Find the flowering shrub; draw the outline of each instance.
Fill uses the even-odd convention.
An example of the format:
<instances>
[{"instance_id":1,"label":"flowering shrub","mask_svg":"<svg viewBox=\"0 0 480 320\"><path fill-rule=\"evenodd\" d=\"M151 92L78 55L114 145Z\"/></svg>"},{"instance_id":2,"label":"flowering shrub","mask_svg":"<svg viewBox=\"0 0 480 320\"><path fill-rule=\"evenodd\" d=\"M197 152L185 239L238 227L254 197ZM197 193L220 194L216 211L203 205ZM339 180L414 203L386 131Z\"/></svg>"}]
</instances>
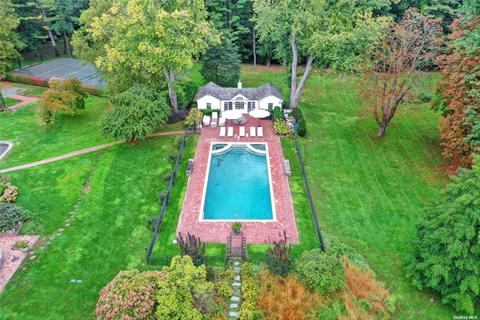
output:
<instances>
[{"instance_id":1,"label":"flowering shrub","mask_svg":"<svg viewBox=\"0 0 480 320\"><path fill-rule=\"evenodd\" d=\"M192 108L187 116L185 120L184 125L187 128L194 128L202 124L203 114L198 108Z\"/></svg>"},{"instance_id":2,"label":"flowering shrub","mask_svg":"<svg viewBox=\"0 0 480 320\"><path fill-rule=\"evenodd\" d=\"M215 292L217 296L223 299L226 299L231 297L233 293L233 288L232 290L231 284L234 274L232 269L226 269L226 270L218 275L216 280L215 283Z\"/></svg>"},{"instance_id":3,"label":"flowering shrub","mask_svg":"<svg viewBox=\"0 0 480 320\"><path fill-rule=\"evenodd\" d=\"M3 189L3 193L0 197L0 202L11 203L17 202L16 201L18 196L18 188L15 186L9 183L8 182L4 190Z\"/></svg>"},{"instance_id":4,"label":"flowering shrub","mask_svg":"<svg viewBox=\"0 0 480 320\"><path fill-rule=\"evenodd\" d=\"M274 130L278 135L285 136L291 136L293 135L293 131L284 120L276 120L274 123Z\"/></svg>"},{"instance_id":5,"label":"flowering shrub","mask_svg":"<svg viewBox=\"0 0 480 320\"><path fill-rule=\"evenodd\" d=\"M263 318L263 314L259 307L257 302L260 290L258 280L258 273L255 269L254 265L248 263L244 263L241 267L240 276L241 274L242 282L241 288L243 301L242 302L240 312L240 320L254 320Z\"/></svg>"},{"instance_id":6,"label":"flowering shrub","mask_svg":"<svg viewBox=\"0 0 480 320\"><path fill-rule=\"evenodd\" d=\"M131 271L122 271L106 286L102 290L96 308L97 319L123 319L127 320L142 319L155 319L155 307L157 303L156 294L159 287L159 283L166 277L166 272L152 271L140 273L137 269Z\"/></svg>"},{"instance_id":7,"label":"flowering shrub","mask_svg":"<svg viewBox=\"0 0 480 320\"><path fill-rule=\"evenodd\" d=\"M0 233L7 232L13 230L21 223L25 222L29 217L28 211L21 207L15 204L5 203L0 203Z\"/></svg>"}]
</instances>

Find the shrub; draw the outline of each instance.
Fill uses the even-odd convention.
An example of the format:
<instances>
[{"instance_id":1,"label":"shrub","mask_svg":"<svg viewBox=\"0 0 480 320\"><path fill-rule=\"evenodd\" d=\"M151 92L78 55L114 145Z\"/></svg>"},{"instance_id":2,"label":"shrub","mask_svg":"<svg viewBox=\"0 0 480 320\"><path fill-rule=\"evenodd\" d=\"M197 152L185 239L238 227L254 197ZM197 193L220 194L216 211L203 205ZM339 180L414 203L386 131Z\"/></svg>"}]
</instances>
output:
<instances>
[{"instance_id":1,"label":"shrub","mask_svg":"<svg viewBox=\"0 0 480 320\"><path fill-rule=\"evenodd\" d=\"M334 292L343 287L345 278L345 272L342 263L336 256L327 254L318 249L315 249L303 252L302 256L296 261L294 271L301 282L311 289L316 291L322 294Z\"/></svg>"},{"instance_id":2,"label":"shrub","mask_svg":"<svg viewBox=\"0 0 480 320\"><path fill-rule=\"evenodd\" d=\"M156 224L159 216L157 214L156 216L152 216L148 217L147 222L147 227L153 232L155 229ZM159 230L160 228L162 226L159 226Z\"/></svg>"},{"instance_id":3,"label":"shrub","mask_svg":"<svg viewBox=\"0 0 480 320\"><path fill-rule=\"evenodd\" d=\"M63 112L69 114L75 114L79 111L85 109L85 99L87 95L86 91L82 87L80 81L74 78L70 78L63 80L56 78L51 78L49 82L49 90L48 90L41 94L40 98L41 106L55 113L58 112Z\"/></svg>"},{"instance_id":4,"label":"shrub","mask_svg":"<svg viewBox=\"0 0 480 320\"><path fill-rule=\"evenodd\" d=\"M283 120L283 116L282 109L279 107L275 107L273 111L273 115L274 121L281 120Z\"/></svg>"},{"instance_id":5,"label":"shrub","mask_svg":"<svg viewBox=\"0 0 480 320\"><path fill-rule=\"evenodd\" d=\"M292 115L297 121L304 118L303 115L302 110L297 107L298 108L294 108L291 113Z\"/></svg>"},{"instance_id":6,"label":"shrub","mask_svg":"<svg viewBox=\"0 0 480 320\"><path fill-rule=\"evenodd\" d=\"M16 202L18 195L18 188L15 186L9 183L7 183L0 198L0 203L3 202L8 203L12 203Z\"/></svg>"},{"instance_id":7,"label":"shrub","mask_svg":"<svg viewBox=\"0 0 480 320\"><path fill-rule=\"evenodd\" d=\"M276 120L274 123L274 130L278 135L285 136L291 136L293 135L293 131L284 120Z\"/></svg>"},{"instance_id":8,"label":"shrub","mask_svg":"<svg viewBox=\"0 0 480 320\"><path fill-rule=\"evenodd\" d=\"M56 118L56 116L54 112L53 112L49 109L43 106L38 107L37 115L37 119L40 124L41 125L47 127L51 125L55 122Z\"/></svg>"},{"instance_id":9,"label":"shrub","mask_svg":"<svg viewBox=\"0 0 480 320\"><path fill-rule=\"evenodd\" d=\"M317 313L316 318L319 320L327 320L348 319L344 316L348 315L346 313L345 307L343 303L343 300L340 300L336 299L329 304L323 306L317 310Z\"/></svg>"},{"instance_id":10,"label":"shrub","mask_svg":"<svg viewBox=\"0 0 480 320\"><path fill-rule=\"evenodd\" d=\"M19 249L27 249L29 247L28 242L24 241L18 241L17 243L16 241L15 247Z\"/></svg>"},{"instance_id":11,"label":"shrub","mask_svg":"<svg viewBox=\"0 0 480 320\"><path fill-rule=\"evenodd\" d=\"M232 269L226 269L225 271L219 274L216 278L214 286L216 295L222 299L222 300L229 299L233 294L233 290L231 286L231 284L234 274Z\"/></svg>"},{"instance_id":12,"label":"shrub","mask_svg":"<svg viewBox=\"0 0 480 320\"><path fill-rule=\"evenodd\" d=\"M296 279L292 275L284 278L275 275L267 271L263 271L260 276L260 290L258 303L264 314L266 319L311 319L315 316L316 310L321 302L321 297L316 293L309 290Z\"/></svg>"},{"instance_id":13,"label":"shrub","mask_svg":"<svg viewBox=\"0 0 480 320\"><path fill-rule=\"evenodd\" d=\"M203 265L205 261L205 244L201 242L200 238L198 238L191 234L187 232L187 236L184 238L180 232L177 238L177 242L180 248L181 255L185 255L190 256L195 266Z\"/></svg>"},{"instance_id":14,"label":"shrub","mask_svg":"<svg viewBox=\"0 0 480 320\"><path fill-rule=\"evenodd\" d=\"M201 111L203 115L206 115L211 116L214 112L218 112L216 113L220 114L220 109L203 109L199 110Z\"/></svg>"},{"instance_id":15,"label":"shrub","mask_svg":"<svg viewBox=\"0 0 480 320\"><path fill-rule=\"evenodd\" d=\"M156 314L156 319L183 319L187 320L192 319L199 320L203 319L203 315L212 315L215 311L215 306L213 298L213 284L206 281L206 269L204 265L197 267L193 266L192 259L188 256L177 257L172 258L170 267L164 269L167 273L166 278L161 282L156 295L158 303Z\"/></svg>"},{"instance_id":16,"label":"shrub","mask_svg":"<svg viewBox=\"0 0 480 320\"><path fill-rule=\"evenodd\" d=\"M240 273L242 280L241 291L243 300L241 305L240 314L240 320L255 320L263 318L263 314L260 309L257 302L259 295L260 288L258 282L258 273L255 269L254 265L250 263L244 263L241 267Z\"/></svg>"},{"instance_id":17,"label":"shrub","mask_svg":"<svg viewBox=\"0 0 480 320\"><path fill-rule=\"evenodd\" d=\"M273 246L269 247L267 251L266 259L266 263L269 270L276 274L283 276L287 275L290 271L293 263L290 257L291 249L291 245L288 245L287 242L286 231L284 231L283 236L280 240L273 242Z\"/></svg>"},{"instance_id":18,"label":"shrub","mask_svg":"<svg viewBox=\"0 0 480 320\"><path fill-rule=\"evenodd\" d=\"M200 110L196 108L192 108L189 113L185 120L184 125L187 128L195 128L200 125L202 124L203 114Z\"/></svg>"},{"instance_id":19,"label":"shrub","mask_svg":"<svg viewBox=\"0 0 480 320\"><path fill-rule=\"evenodd\" d=\"M296 126L297 134L302 137L304 137L306 134L306 123L304 119L303 118L299 120L298 120L296 124Z\"/></svg>"},{"instance_id":20,"label":"shrub","mask_svg":"<svg viewBox=\"0 0 480 320\"><path fill-rule=\"evenodd\" d=\"M0 233L7 232L12 230L20 224L26 221L30 217L29 212L22 207L15 204L5 203L0 203Z\"/></svg>"},{"instance_id":21,"label":"shrub","mask_svg":"<svg viewBox=\"0 0 480 320\"><path fill-rule=\"evenodd\" d=\"M195 96L198 90L199 86L196 82L192 81L188 81L184 79L181 79L176 82L175 86L175 90L177 94L178 104L181 108L186 108L191 106L194 101Z\"/></svg>"},{"instance_id":22,"label":"shrub","mask_svg":"<svg viewBox=\"0 0 480 320\"><path fill-rule=\"evenodd\" d=\"M166 272L150 271L141 273L136 269L131 271L122 271L108 284L101 290L99 299L96 306L96 311L97 319L155 319L155 307L157 303L156 294L160 288L160 284L166 276Z\"/></svg>"},{"instance_id":23,"label":"shrub","mask_svg":"<svg viewBox=\"0 0 480 320\"><path fill-rule=\"evenodd\" d=\"M353 248L344 244L344 243L335 238L329 235L326 239L327 252L331 255L337 256L341 260L343 257L348 259L352 263L359 267L363 270L368 271L373 274L374 274L367 262L366 259Z\"/></svg>"},{"instance_id":24,"label":"shrub","mask_svg":"<svg viewBox=\"0 0 480 320\"><path fill-rule=\"evenodd\" d=\"M417 228L416 238L413 245L414 251L414 258L411 263L411 268L414 284L421 288L428 287L440 293L444 302L453 305L458 311L473 314L480 304L480 283L480 268L478 267L480 259L480 239L479 235L480 221L480 157L476 157L473 168L460 170L447 187L439 196L438 200L430 205Z\"/></svg>"},{"instance_id":25,"label":"shrub","mask_svg":"<svg viewBox=\"0 0 480 320\"><path fill-rule=\"evenodd\" d=\"M417 101L419 101L421 103L426 103L432 101L432 95L428 93L422 92L417 97Z\"/></svg>"}]
</instances>

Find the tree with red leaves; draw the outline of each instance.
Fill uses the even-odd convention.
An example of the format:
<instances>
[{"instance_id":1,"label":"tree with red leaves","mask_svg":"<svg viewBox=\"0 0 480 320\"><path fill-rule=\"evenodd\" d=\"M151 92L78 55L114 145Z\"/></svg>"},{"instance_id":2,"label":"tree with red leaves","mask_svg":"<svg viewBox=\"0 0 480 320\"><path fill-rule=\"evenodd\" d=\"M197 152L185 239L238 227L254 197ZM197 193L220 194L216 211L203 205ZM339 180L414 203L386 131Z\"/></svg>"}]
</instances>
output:
<instances>
[{"instance_id":1,"label":"tree with red leaves","mask_svg":"<svg viewBox=\"0 0 480 320\"><path fill-rule=\"evenodd\" d=\"M477 39L480 35L480 16L476 15L467 15L462 19L454 22L452 26L453 31L450 37L449 53L439 57L438 62L442 69L442 76L439 89L441 97L434 106L441 111L443 116L440 121L441 127L441 135L444 158L450 163L450 168L453 172L459 167L471 167L473 154L477 151L480 144L480 43Z\"/></svg>"},{"instance_id":2,"label":"tree with red leaves","mask_svg":"<svg viewBox=\"0 0 480 320\"><path fill-rule=\"evenodd\" d=\"M413 8L407 10L401 21L392 26L390 32L384 41L379 42L365 73L363 95L372 106L373 116L379 127L378 136L383 137L395 114L398 109L415 87L429 66L431 61L438 53L440 46L441 25L439 21L425 17L417 9Z\"/></svg>"}]
</instances>

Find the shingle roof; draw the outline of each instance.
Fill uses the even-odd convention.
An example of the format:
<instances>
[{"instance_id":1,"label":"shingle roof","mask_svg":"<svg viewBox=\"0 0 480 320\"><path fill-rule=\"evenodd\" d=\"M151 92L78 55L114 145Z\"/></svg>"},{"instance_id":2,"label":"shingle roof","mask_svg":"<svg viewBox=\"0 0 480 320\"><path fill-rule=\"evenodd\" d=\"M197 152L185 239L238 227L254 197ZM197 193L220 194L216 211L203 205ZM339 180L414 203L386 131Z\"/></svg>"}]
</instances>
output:
<instances>
[{"instance_id":1,"label":"shingle roof","mask_svg":"<svg viewBox=\"0 0 480 320\"><path fill-rule=\"evenodd\" d=\"M198 92L195 98L197 100L207 95L210 95L218 99L223 100L229 100L236 96L240 94L244 96L250 100L260 100L266 97L270 96L274 96L278 98L283 100L283 96L279 90L276 87L269 83L264 85L257 88L242 88L240 89L236 88L222 87L218 85L213 82L210 82L205 85L199 88Z\"/></svg>"}]
</instances>

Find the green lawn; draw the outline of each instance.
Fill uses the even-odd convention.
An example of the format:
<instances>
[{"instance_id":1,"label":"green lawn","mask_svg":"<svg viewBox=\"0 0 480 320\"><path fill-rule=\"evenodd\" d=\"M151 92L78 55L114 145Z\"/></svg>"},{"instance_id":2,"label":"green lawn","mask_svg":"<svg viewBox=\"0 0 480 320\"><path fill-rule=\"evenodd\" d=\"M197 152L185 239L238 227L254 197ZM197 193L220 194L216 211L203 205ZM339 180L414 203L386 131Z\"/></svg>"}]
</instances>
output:
<instances>
[{"instance_id":1,"label":"green lawn","mask_svg":"<svg viewBox=\"0 0 480 320\"><path fill-rule=\"evenodd\" d=\"M367 107L357 99L358 86L355 78L338 79L331 75L316 73L309 80L303 96L301 107L307 120L308 135L301 143L320 223L325 233L336 236L345 243L354 247L366 257L375 271L398 299L396 319L450 319L454 311L439 303L439 297L415 290L407 276L406 264L410 261L412 253L410 244L414 236L415 226L428 202L433 200L446 181L446 176L443 172L439 146L438 116L428 108L428 104L410 105L403 108L395 118L384 139L376 137L376 126ZM247 66L243 71L242 78L247 86L257 85L271 81L287 92L287 75L276 70L258 72ZM422 89L431 92L438 75L433 74L422 85ZM283 141L286 157L293 157L293 143ZM315 233L310 233L311 242L315 240Z\"/></svg>"},{"instance_id":2,"label":"green lawn","mask_svg":"<svg viewBox=\"0 0 480 320\"><path fill-rule=\"evenodd\" d=\"M4 99L5 103L7 107L14 105L22 101L20 101L20 100L8 97L7 97L5 98Z\"/></svg>"},{"instance_id":3,"label":"green lawn","mask_svg":"<svg viewBox=\"0 0 480 320\"><path fill-rule=\"evenodd\" d=\"M151 237L151 232L147 227L147 217L158 214L160 207L157 200L158 191L167 189L161 178L174 166L169 157L176 152L180 136L164 136L147 140L134 147L124 144L94 153L10 174L14 183L21 190L18 203L32 211L32 219L21 231L41 235L47 240L62 227L72 211L76 212L64 234L56 237L43 249L36 249L37 259L26 262L25 269L19 270L0 297L0 319L93 319L95 307L100 289L114 277L120 270L136 268L145 269L145 249ZM194 150L196 139L191 139L186 150ZM82 283L71 283L70 279L81 279Z\"/></svg>"},{"instance_id":4,"label":"green lawn","mask_svg":"<svg viewBox=\"0 0 480 320\"><path fill-rule=\"evenodd\" d=\"M38 107L38 103L31 104L8 114L4 113L0 113L0 126L2 130L0 134L0 140L7 140L14 143L14 147L8 157L0 162L0 168L4 168L35 161L102 144L113 141L113 139L106 138L100 135L100 125L102 117L106 110L108 105L108 100L100 97L89 96L86 101L86 108L74 116L68 115L57 115L57 122L47 129L39 125L36 119L36 111ZM168 131L181 130L181 123L177 124L161 126L160 131Z\"/></svg>"}]
</instances>

